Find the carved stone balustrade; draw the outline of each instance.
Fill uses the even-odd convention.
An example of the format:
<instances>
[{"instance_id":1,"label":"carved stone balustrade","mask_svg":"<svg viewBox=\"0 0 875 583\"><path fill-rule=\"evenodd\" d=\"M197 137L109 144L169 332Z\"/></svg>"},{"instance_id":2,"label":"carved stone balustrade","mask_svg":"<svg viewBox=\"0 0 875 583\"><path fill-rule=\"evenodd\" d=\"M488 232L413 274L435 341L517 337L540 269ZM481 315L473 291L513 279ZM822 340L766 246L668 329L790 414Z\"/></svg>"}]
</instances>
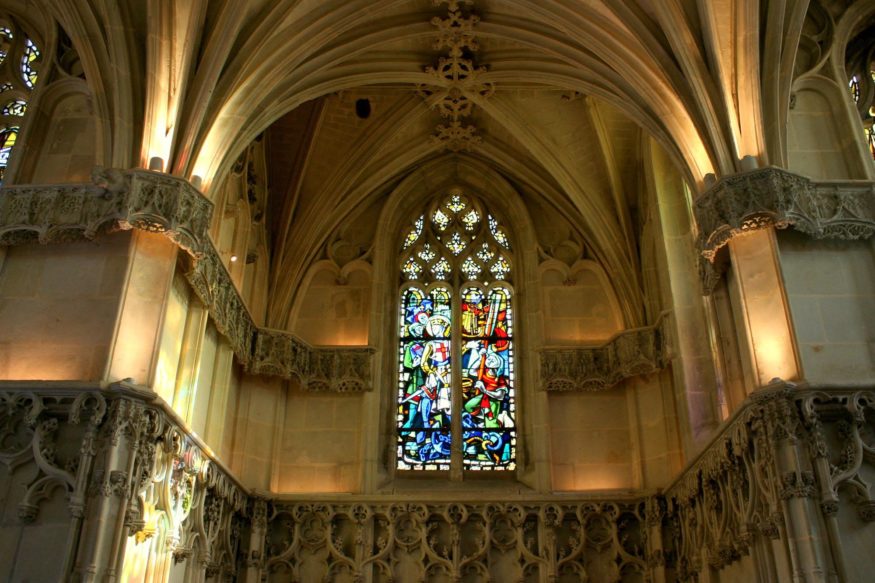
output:
<instances>
[{"instance_id":1,"label":"carved stone balustrade","mask_svg":"<svg viewBox=\"0 0 875 583\"><path fill-rule=\"evenodd\" d=\"M289 333L273 330L262 330L257 327L208 233L213 205L186 180L161 173L144 170L96 169L92 177L93 184L31 185L0 188L0 246L37 242L54 243L93 238L103 233L134 228L166 235L191 256L186 277L195 293L208 310L218 330L228 341L238 361L254 374L300 377L308 390L351 392L370 389L370 361L373 350L366 348L313 348ZM296 347L300 347L304 360L299 362Z\"/></svg>"},{"instance_id":2,"label":"carved stone balustrade","mask_svg":"<svg viewBox=\"0 0 875 583\"><path fill-rule=\"evenodd\" d=\"M224 468L195 437L190 436L169 408L150 393L118 384L109 389L91 386L46 387L34 382L16 386L0 383L0 487L7 509L17 509L18 517L39 537L66 523L69 544L40 548L40 555L57 566L57 580L87 580L91 577L105 578L120 564L126 549L106 543L114 538L123 542L128 536L148 550L152 538L159 541L158 551L168 553L167 560L192 560L207 572L226 578L238 574L239 545L244 522L248 525L249 493Z\"/></svg>"},{"instance_id":3,"label":"carved stone balustrade","mask_svg":"<svg viewBox=\"0 0 875 583\"><path fill-rule=\"evenodd\" d=\"M124 171L109 169L95 171L92 184L35 185L4 187L0 192L0 245L10 245L38 241L42 243L90 239L105 231L135 228L165 234L194 256L200 255L212 212L213 205L185 180L158 173L136 169Z\"/></svg>"},{"instance_id":4,"label":"carved stone balustrade","mask_svg":"<svg viewBox=\"0 0 875 583\"><path fill-rule=\"evenodd\" d=\"M260 328L256 337L254 356L248 370L254 374L265 374L281 376L287 379L294 377L300 380L303 389L311 391L356 392L371 390L371 361L374 350L370 348L344 348L314 347L293 335L285 332Z\"/></svg>"},{"instance_id":5,"label":"carved stone balustrade","mask_svg":"<svg viewBox=\"0 0 875 583\"><path fill-rule=\"evenodd\" d=\"M265 550L264 576L268 582L309 580L318 573L316 580L381 581L587 581L596 582L648 580L651 567L647 531L648 503L645 499L569 501L527 500L474 503L415 500L400 501L396 498L382 501L276 502L272 504Z\"/></svg>"},{"instance_id":6,"label":"carved stone balustrade","mask_svg":"<svg viewBox=\"0 0 875 583\"><path fill-rule=\"evenodd\" d=\"M779 168L769 167L724 177L695 201L694 212L699 231L698 247L704 262L700 269L706 293L710 293L719 277L713 266L717 252L734 237L743 232L772 227L781 229L791 227L812 237L850 240L868 238L875 234L875 184L868 181L815 181Z\"/></svg>"},{"instance_id":7,"label":"carved stone balustrade","mask_svg":"<svg viewBox=\"0 0 875 583\"><path fill-rule=\"evenodd\" d=\"M851 572L843 549L866 543L866 524L875 521L875 497L870 489L875 477L875 388L864 390L804 387L778 382L773 387L754 394L665 493L667 503L666 532L672 535L672 565L681 581L695 581L708 567L719 570L749 555L759 561L756 568L772 576L766 580L818 580L860 581L861 572ZM771 561L761 561L783 548Z\"/></svg>"},{"instance_id":8,"label":"carved stone balustrade","mask_svg":"<svg viewBox=\"0 0 875 583\"><path fill-rule=\"evenodd\" d=\"M666 318L661 318L656 325L629 330L619 334L602 346L573 348L552 348L542 350L540 362L543 386L546 391L597 391L607 389L628 378L657 372L667 365L669 359L666 332Z\"/></svg>"}]
</instances>

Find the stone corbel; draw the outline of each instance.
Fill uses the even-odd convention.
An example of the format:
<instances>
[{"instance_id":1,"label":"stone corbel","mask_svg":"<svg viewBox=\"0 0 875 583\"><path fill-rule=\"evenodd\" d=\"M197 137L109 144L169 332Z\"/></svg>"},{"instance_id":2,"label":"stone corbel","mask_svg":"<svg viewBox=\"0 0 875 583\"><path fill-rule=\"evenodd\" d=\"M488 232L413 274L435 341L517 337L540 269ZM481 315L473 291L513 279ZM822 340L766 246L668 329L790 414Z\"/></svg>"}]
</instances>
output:
<instances>
[{"instance_id":1,"label":"stone corbel","mask_svg":"<svg viewBox=\"0 0 875 583\"><path fill-rule=\"evenodd\" d=\"M357 392L370 390L371 384L370 365L373 349L369 348L341 348L313 347L290 333L276 330L259 329L255 341L254 357L248 367L249 373L281 376L287 379L294 377L299 379L303 389L310 391Z\"/></svg>"},{"instance_id":2,"label":"stone corbel","mask_svg":"<svg viewBox=\"0 0 875 583\"><path fill-rule=\"evenodd\" d=\"M655 325L622 332L605 344L597 347L575 348L558 348L546 349L541 352L541 376L544 389L548 391L598 391L607 389L628 378L653 373L663 369L669 361L666 324L667 318L662 317Z\"/></svg>"},{"instance_id":3,"label":"stone corbel","mask_svg":"<svg viewBox=\"0 0 875 583\"><path fill-rule=\"evenodd\" d=\"M700 233L698 247L702 260L700 271L705 293L710 294L719 279L719 267L715 262L718 251L734 237L745 232L773 227L781 229L791 227L812 237L851 240L868 238L875 234L875 184L867 181L815 181L779 168L769 167L725 177L698 198L694 206L694 213Z\"/></svg>"}]
</instances>

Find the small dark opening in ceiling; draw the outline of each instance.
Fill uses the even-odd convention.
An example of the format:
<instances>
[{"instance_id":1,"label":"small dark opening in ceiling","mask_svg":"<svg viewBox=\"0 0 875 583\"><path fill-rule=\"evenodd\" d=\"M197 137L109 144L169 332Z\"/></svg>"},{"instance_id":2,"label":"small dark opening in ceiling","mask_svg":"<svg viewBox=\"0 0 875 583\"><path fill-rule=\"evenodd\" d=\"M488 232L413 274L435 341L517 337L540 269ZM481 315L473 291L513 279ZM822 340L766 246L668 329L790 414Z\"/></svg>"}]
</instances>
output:
<instances>
[{"instance_id":1,"label":"small dark opening in ceiling","mask_svg":"<svg viewBox=\"0 0 875 583\"><path fill-rule=\"evenodd\" d=\"M370 116L371 112L371 104L369 98L363 98L356 100L355 107L357 117L361 119L366 119Z\"/></svg>"}]
</instances>

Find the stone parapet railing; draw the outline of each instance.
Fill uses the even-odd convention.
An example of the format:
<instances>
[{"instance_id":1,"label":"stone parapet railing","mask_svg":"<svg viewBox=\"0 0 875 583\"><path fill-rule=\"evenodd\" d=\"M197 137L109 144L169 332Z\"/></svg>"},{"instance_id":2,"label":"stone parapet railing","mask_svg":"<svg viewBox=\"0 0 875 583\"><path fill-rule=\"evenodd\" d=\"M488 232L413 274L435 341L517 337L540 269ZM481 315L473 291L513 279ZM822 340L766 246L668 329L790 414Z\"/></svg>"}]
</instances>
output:
<instances>
[{"instance_id":1,"label":"stone parapet railing","mask_svg":"<svg viewBox=\"0 0 875 583\"><path fill-rule=\"evenodd\" d=\"M714 263L717 252L734 237L744 232L772 227L777 228L791 227L812 237L850 240L868 238L875 234L875 183L868 181L816 181L779 168L769 167L724 177L694 202L694 214L699 230L698 248L703 260L700 271L706 293L710 293L720 275L718 267L715 271Z\"/></svg>"},{"instance_id":2,"label":"stone parapet railing","mask_svg":"<svg viewBox=\"0 0 875 583\"><path fill-rule=\"evenodd\" d=\"M276 375L288 379L294 377L300 380L303 389L313 391L358 392L368 390L371 386L371 361L374 350L370 348L345 348L313 347L295 336L285 332L260 328L256 341L253 359L249 367L250 373Z\"/></svg>"},{"instance_id":3,"label":"stone parapet railing","mask_svg":"<svg viewBox=\"0 0 875 583\"><path fill-rule=\"evenodd\" d=\"M867 523L875 522L875 499L870 488L875 471L875 388L808 387L779 382L752 395L704 450L665 492L667 532L674 534L672 564L680 581L695 581L709 569L722 569L749 555L761 561L757 568L771 576L765 580L852 580L843 549L860 543L841 538L861 531ZM786 554L762 560L776 553L781 548ZM841 505L849 511L839 514Z\"/></svg>"},{"instance_id":4,"label":"stone parapet railing","mask_svg":"<svg viewBox=\"0 0 875 583\"><path fill-rule=\"evenodd\" d=\"M628 378L657 372L665 368L669 360L669 351L667 341L667 317L661 317L655 325L621 332L603 345L594 347L564 348L548 348L541 351L540 359L541 377L544 389L548 391L597 391L607 389Z\"/></svg>"},{"instance_id":5,"label":"stone parapet railing","mask_svg":"<svg viewBox=\"0 0 875 583\"><path fill-rule=\"evenodd\" d=\"M858 580L875 566L869 557L845 557L845 549L862 548L871 542L875 505L871 488L875 475L875 388L816 387L777 383L752 394L712 440L662 493L645 491L563 494L527 493L499 487L490 496L489 481L472 493L418 489L407 493L285 496L247 491L161 400L151 393L119 383L106 388L84 383L0 383L0 487L11 517L35 529L64 525L67 541L40 551L59 568L59 580L82 580L116 571L141 548L157 570L163 560L186 564L185 572L227 581L387 580L556 581L696 581L725 569L736 580Z\"/></svg>"},{"instance_id":6,"label":"stone parapet railing","mask_svg":"<svg viewBox=\"0 0 875 583\"><path fill-rule=\"evenodd\" d=\"M0 389L0 464L11 471L0 471L0 491L5 492L4 506L16 510L20 521L33 526L69 523L69 543L64 549L43 549L38 552L58 560L59 580L88 580L94 573L109 573L122 563L124 547L98 544L100 540L122 540L132 535L139 544L156 537L177 562L193 556L206 572L226 578L238 574L238 549L244 521L248 524L250 495L177 418L168 406L150 392L119 384L108 388L39 383L1 384Z\"/></svg>"},{"instance_id":7,"label":"stone parapet railing","mask_svg":"<svg viewBox=\"0 0 875 583\"><path fill-rule=\"evenodd\" d=\"M237 359L250 373L300 378L310 390L360 391L370 389L370 355L374 352L367 348L319 348L310 346L289 333L258 328L208 233L213 205L186 180L161 173L144 170L96 169L89 184L31 185L4 187L0 190L0 245L15 245L35 242L52 243L91 239L103 233L134 228L166 235L190 256L186 277L198 297L207 308L218 330L228 341ZM274 348L299 346L306 355L307 369L297 369L295 362L278 358Z\"/></svg>"},{"instance_id":8,"label":"stone parapet railing","mask_svg":"<svg viewBox=\"0 0 875 583\"><path fill-rule=\"evenodd\" d=\"M649 549L648 522L652 501L641 498L624 500L517 500L473 503L426 501L424 496L405 501L397 497L357 501L305 502L274 501L270 506L263 573L267 581L306 581L309 573L322 573L323 580L338 581L650 581L656 564Z\"/></svg>"}]
</instances>

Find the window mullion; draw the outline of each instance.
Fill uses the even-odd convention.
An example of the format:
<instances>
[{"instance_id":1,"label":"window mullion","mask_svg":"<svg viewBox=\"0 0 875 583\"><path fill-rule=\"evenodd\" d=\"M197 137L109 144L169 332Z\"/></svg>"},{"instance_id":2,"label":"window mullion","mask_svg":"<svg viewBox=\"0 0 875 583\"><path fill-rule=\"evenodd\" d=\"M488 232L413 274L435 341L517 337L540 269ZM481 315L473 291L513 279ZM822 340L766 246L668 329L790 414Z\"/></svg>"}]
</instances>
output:
<instances>
[{"instance_id":1,"label":"window mullion","mask_svg":"<svg viewBox=\"0 0 875 583\"><path fill-rule=\"evenodd\" d=\"M461 364L461 299L458 285L455 285L452 299L451 352L451 432L452 447L451 452L451 467L450 474L452 480L461 481L463 464L462 453L463 453L462 440L463 436L461 422L462 399L461 382L462 377Z\"/></svg>"}]
</instances>

